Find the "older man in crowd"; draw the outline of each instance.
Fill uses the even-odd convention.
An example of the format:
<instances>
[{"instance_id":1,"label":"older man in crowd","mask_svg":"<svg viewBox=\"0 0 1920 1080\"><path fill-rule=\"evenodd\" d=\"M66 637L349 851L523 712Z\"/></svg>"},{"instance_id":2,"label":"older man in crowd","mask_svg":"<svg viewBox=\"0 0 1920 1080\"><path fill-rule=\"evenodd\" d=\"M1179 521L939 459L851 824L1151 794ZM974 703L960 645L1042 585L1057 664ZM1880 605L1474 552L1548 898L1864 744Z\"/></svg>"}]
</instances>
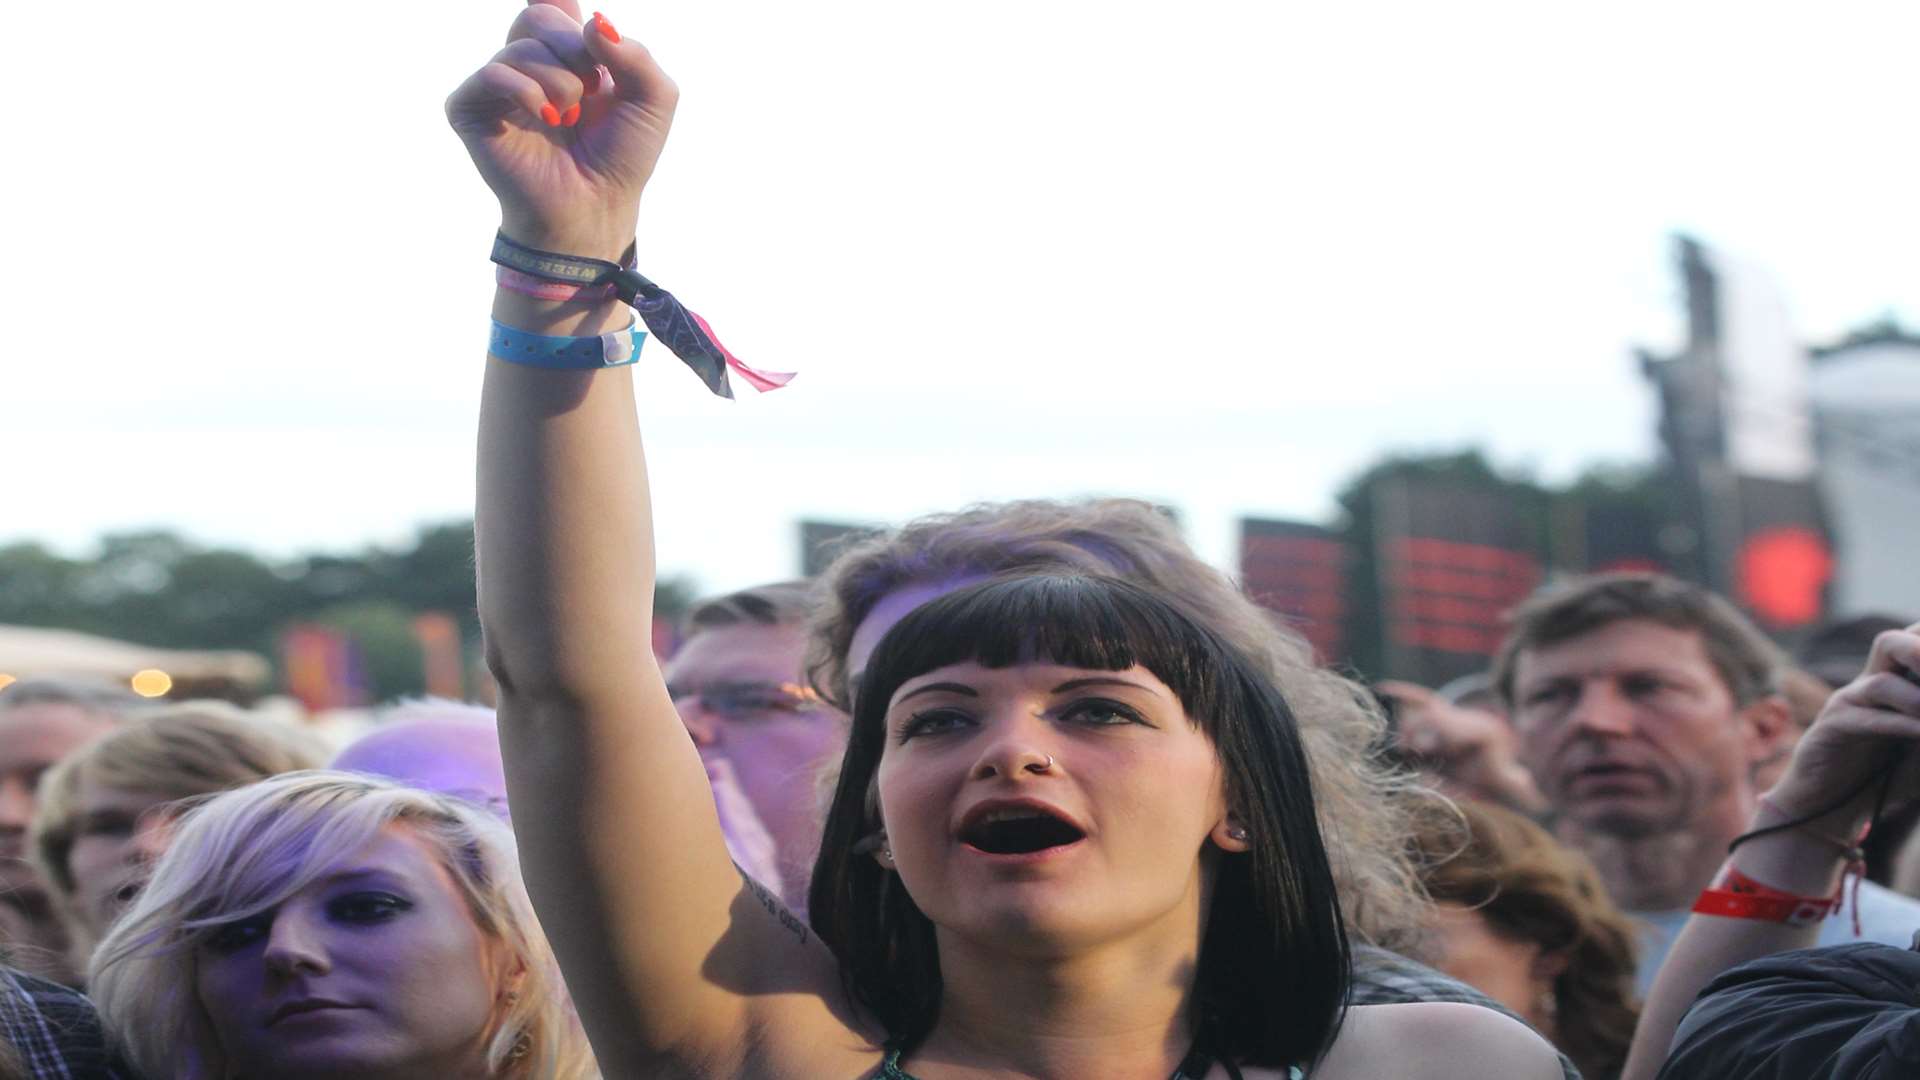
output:
<instances>
[{"instance_id":1,"label":"older man in crowd","mask_svg":"<svg viewBox=\"0 0 1920 1080\"><path fill-rule=\"evenodd\" d=\"M1557 834L1592 858L1615 901L1648 928L1638 979L1645 993L1700 891L1707 886L1762 798L1754 774L1793 733L1789 709L1779 690L1784 663L1777 649L1728 602L1702 589L1658 574L1610 574L1590 577L1544 592L1517 609L1512 630L1495 662L1494 679L1515 723L1519 754L1548 802ZM1869 883L1858 891L1860 939L1905 945L1920 926L1920 904ZM1821 944L1855 940L1852 912L1823 924Z\"/></svg>"}]
</instances>

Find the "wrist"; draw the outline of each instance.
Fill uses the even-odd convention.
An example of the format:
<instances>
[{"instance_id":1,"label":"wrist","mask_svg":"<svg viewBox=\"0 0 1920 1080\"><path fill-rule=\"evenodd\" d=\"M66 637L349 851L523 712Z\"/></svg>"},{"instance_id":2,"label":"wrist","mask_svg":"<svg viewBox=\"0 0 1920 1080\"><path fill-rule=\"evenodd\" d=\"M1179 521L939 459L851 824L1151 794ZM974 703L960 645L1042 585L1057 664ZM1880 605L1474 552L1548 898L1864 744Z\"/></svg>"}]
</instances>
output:
<instances>
[{"instance_id":1,"label":"wrist","mask_svg":"<svg viewBox=\"0 0 1920 1080\"><path fill-rule=\"evenodd\" d=\"M530 248L617 263L634 240L638 221L631 215L613 216L557 221L545 221L529 216L503 213L498 230L513 241Z\"/></svg>"},{"instance_id":2,"label":"wrist","mask_svg":"<svg viewBox=\"0 0 1920 1080\"><path fill-rule=\"evenodd\" d=\"M1750 828L1767 827L1790 821L1801 821L1794 829L1815 835L1838 838L1857 838L1870 822L1869 812L1862 807L1851 805L1833 809L1818 817L1808 818L1807 815L1821 808L1822 798L1797 798L1784 782L1758 796L1758 806Z\"/></svg>"},{"instance_id":3,"label":"wrist","mask_svg":"<svg viewBox=\"0 0 1920 1080\"><path fill-rule=\"evenodd\" d=\"M532 333L554 336L589 336L618 331L632 322L632 312L617 298L553 301L500 289L495 294L491 318L503 325Z\"/></svg>"},{"instance_id":4,"label":"wrist","mask_svg":"<svg viewBox=\"0 0 1920 1080\"><path fill-rule=\"evenodd\" d=\"M1780 891L1806 896L1829 896L1839 885L1847 864L1846 855L1831 845L1792 829L1747 840L1727 859L1727 864L1746 876Z\"/></svg>"},{"instance_id":5,"label":"wrist","mask_svg":"<svg viewBox=\"0 0 1920 1080\"><path fill-rule=\"evenodd\" d=\"M1749 823L1748 831L1775 829L1740 840L1728 863L1739 871L1774 888L1804 895L1824 895L1836 888L1851 860L1857 857L1857 842L1863 830L1846 815L1834 815L1794 824L1800 816L1764 796Z\"/></svg>"}]
</instances>

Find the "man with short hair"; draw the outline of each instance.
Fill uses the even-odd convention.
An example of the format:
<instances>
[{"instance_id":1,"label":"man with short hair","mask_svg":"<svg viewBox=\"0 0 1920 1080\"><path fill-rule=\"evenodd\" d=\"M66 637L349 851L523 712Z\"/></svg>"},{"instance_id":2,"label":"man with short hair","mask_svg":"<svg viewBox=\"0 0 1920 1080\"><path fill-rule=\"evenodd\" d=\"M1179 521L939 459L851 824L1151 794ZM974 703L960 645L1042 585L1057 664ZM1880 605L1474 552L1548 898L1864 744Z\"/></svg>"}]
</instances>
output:
<instances>
[{"instance_id":1,"label":"man with short hair","mask_svg":"<svg viewBox=\"0 0 1920 1080\"><path fill-rule=\"evenodd\" d=\"M19 680L0 689L0 907L7 909L0 919L0 942L20 966L32 973L77 986L79 973L70 966L68 937L52 903L44 881L27 858L27 834L36 810L37 786L41 775L66 756L106 732L130 712L143 707L141 698L111 683L40 677Z\"/></svg>"},{"instance_id":2,"label":"man with short hair","mask_svg":"<svg viewBox=\"0 0 1920 1080\"><path fill-rule=\"evenodd\" d=\"M1698 587L1658 574L1618 573L1583 578L1543 592L1520 606L1494 666L1494 679L1515 723L1520 759L1531 770L1552 811L1557 834L1592 859L1616 902L1649 927L1638 975L1644 994L1698 894L1709 884L1758 805L1754 774L1792 734L1790 711L1780 692L1781 653L1728 602ZM1858 893L1861 939L1904 945L1920 925L1920 904L1868 883ZM1852 910L1823 924L1821 943L1854 941Z\"/></svg>"},{"instance_id":3,"label":"man with short hair","mask_svg":"<svg viewBox=\"0 0 1920 1080\"><path fill-rule=\"evenodd\" d=\"M802 911L822 825L821 771L843 748L846 734L843 718L815 696L802 675L808 621L815 603L809 583L793 581L750 588L698 603L683 620L683 643L662 669L673 701L707 767L735 859L756 878L754 862L778 879L764 882Z\"/></svg>"}]
</instances>

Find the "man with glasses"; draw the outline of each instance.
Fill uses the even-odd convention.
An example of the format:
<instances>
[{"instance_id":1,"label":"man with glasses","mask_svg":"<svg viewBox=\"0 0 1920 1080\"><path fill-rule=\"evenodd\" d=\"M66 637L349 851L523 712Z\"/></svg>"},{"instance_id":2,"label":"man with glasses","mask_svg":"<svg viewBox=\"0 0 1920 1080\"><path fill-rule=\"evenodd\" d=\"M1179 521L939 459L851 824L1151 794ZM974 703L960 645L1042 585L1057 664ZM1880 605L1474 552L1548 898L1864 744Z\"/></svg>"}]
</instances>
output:
<instances>
[{"instance_id":1,"label":"man with glasses","mask_svg":"<svg viewBox=\"0 0 1920 1080\"><path fill-rule=\"evenodd\" d=\"M683 642L664 668L670 694L715 783L716 794L736 857L751 874L753 859L741 857L756 846L755 825L742 811L749 809L770 842L778 880L764 882L795 907L802 910L821 827L820 773L843 749L845 734L842 716L821 703L805 684L802 667L813 594L805 582L783 582L744 590L698 603L683 622Z\"/></svg>"}]
</instances>

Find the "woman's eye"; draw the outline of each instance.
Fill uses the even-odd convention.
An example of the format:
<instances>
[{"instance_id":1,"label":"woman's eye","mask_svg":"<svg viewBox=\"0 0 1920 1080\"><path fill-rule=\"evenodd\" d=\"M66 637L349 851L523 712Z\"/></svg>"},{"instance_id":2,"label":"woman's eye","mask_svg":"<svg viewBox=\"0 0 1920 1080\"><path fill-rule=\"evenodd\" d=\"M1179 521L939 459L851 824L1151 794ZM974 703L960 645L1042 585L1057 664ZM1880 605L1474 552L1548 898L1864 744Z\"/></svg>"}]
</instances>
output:
<instances>
[{"instance_id":1,"label":"woman's eye","mask_svg":"<svg viewBox=\"0 0 1920 1080\"><path fill-rule=\"evenodd\" d=\"M399 897L384 893L358 893L335 899L328 906L329 915L338 920L351 923L373 923L382 922L412 907L411 903Z\"/></svg>"},{"instance_id":2,"label":"woman's eye","mask_svg":"<svg viewBox=\"0 0 1920 1080\"><path fill-rule=\"evenodd\" d=\"M229 953L246 947L264 938L268 932L272 920L270 915L260 915L223 925L213 932L206 942L207 947L216 952Z\"/></svg>"},{"instance_id":3,"label":"woman's eye","mask_svg":"<svg viewBox=\"0 0 1920 1080\"><path fill-rule=\"evenodd\" d=\"M1087 699L1073 704L1064 711L1063 716L1079 722L1100 726L1112 726L1145 723L1144 719L1136 710L1116 702L1104 699Z\"/></svg>"},{"instance_id":4,"label":"woman's eye","mask_svg":"<svg viewBox=\"0 0 1920 1080\"><path fill-rule=\"evenodd\" d=\"M900 728L899 739L903 742L916 736L941 733L959 729L972 721L965 713L954 709L934 709L911 714Z\"/></svg>"}]
</instances>

